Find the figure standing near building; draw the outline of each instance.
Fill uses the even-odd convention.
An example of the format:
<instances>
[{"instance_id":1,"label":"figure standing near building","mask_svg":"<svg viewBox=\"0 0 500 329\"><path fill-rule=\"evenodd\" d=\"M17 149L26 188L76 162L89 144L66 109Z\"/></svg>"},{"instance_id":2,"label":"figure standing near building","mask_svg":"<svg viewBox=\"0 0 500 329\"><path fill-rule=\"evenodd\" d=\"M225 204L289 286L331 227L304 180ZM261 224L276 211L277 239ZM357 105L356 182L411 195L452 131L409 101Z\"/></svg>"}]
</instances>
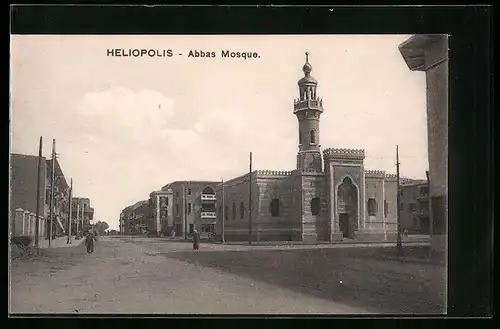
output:
<instances>
[{"instance_id":1,"label":"figure standing near building","mask_svg":"<svg viewBox=\"0 0 500 329\"><path fill-rule=\"evenodd\" d=\"M199 249L200 237L200 236L197 230L195 229L193 232L193 248L194 250L198 250Z\"/></svg>"},{"instance_id":2,"label":"figure standing near building","mask_svg":"<svg viewBox=\"0 0 500 329\"><path fill-rule=\"evenodd\" d=\"M86 233L85 240L84 244L85 243L87 250L88 253L93 253L94 249L94 242L98 241L97 240L94 234L90 231L89 231Z\"/></svg>"}]
</instances>

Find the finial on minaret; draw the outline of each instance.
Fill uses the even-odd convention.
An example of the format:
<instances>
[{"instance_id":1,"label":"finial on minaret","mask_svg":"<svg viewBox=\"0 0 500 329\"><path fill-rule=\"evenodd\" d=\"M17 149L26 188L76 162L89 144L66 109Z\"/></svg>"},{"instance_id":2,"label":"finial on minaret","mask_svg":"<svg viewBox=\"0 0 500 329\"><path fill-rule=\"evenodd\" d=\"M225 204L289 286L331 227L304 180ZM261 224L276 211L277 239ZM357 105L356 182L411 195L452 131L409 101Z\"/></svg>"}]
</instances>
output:
<instances>
[{"instance_id":1,"label":"finial on minaret","mask_svg":"<svg viewBox=\"0 0 500 329\"><path fill-rule=\"evenodd\" d=\"M308 61L309 53L310 52L305 52L306 58L306 62L303 67L302 69L306 76L309 76L310 72L312 71L312 67Z\"/></svg>"}]
</instances>

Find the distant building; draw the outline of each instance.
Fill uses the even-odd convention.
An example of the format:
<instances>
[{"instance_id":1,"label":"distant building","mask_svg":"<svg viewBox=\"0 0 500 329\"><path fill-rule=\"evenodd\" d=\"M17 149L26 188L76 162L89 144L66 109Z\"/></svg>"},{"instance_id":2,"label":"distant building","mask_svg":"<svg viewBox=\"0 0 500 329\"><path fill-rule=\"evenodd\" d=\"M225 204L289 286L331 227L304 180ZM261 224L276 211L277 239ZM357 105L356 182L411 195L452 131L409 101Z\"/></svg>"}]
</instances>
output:
<instances>
[{"instance_id":1,"label":"distant building","mask_svg":"<svg viewBox=\"0 0 500 329\"><path fill-rule=\"evenodd\" d=\"M123 209L120 215L120 233L125 234L131 234L136 231L135 230L133 220L133 206L131 205Z\"/></svg>"},{"instance_id":2,"label":"distant building","mask_svg":"<svg viewBox=\"0 0 500 329\"><path fill-rule=\"evenodd\" d=\"M168 189L167 190L155 191L151 192L150 195L149 204L151 208L151 216L148 221L147 225L148 229L148 232L155 233L158 235L162 234L165 235L170 235L173 228L173 214L172 210L173 206L173 194L172 190Z\"/></svg>"},{"instance_id":3,"label":"distant building","mask_svg":"<svg viewBox=\"0 0 500 329\"><path fill-rule=\"evenodd\" d=\"M171 191L172 195L172 211L173 215L172 228L178 237L186 234L190 235L196 228L202 235L214 232L217 218L216 209L216 197L215 188L219 182L207 181L178 181L165 185L161 191Z\"/></svg>"},{"instance_id":4,"label":"distant building","mask_svg":"<svg viewBox=\"0 0 500 329\"><path fill-rule=\"evenodd\" d=\"M430 234L429 202L429 187L426 181L419 182L401 185L401 195L400 199L401 203L401 212L400 210L401 225L402 229L407 229L409 234Z\"/></svg>"},{"instance_id":5,"label":"distant building","mask_svg":"<svg viewBox=\"0 0 500 329\"><path fill-rule=\"evenodd\" d=\"M10 158L10 168L11 172L10 189L10 202L11 230L13 235L34 235L37 193L38 156L11 153ZM69 186L66 180L57 158L54 164L55 174L53 211L53 236L59 236L66 234L67 223L69 216ZM47 159L42 157L41 168L40 192L39 213L41 219L39 235L48 237L48 233L50 209L50 197L51 189L50 184L52 176L52 159Z\"/></svg>"},{"instance_id":6,"label":"distant building","mask_svg":"<svg viewBox=\"0 0 500 329\"><path fill-rule=\"evenodd\" d=\"M72 232L76 233L77 227L79 232L84 232L91 227L91 222L94 218L94 208L91 207L91 202L89 198L77 197L72 197Z\"/></svg>"}]
</instances>

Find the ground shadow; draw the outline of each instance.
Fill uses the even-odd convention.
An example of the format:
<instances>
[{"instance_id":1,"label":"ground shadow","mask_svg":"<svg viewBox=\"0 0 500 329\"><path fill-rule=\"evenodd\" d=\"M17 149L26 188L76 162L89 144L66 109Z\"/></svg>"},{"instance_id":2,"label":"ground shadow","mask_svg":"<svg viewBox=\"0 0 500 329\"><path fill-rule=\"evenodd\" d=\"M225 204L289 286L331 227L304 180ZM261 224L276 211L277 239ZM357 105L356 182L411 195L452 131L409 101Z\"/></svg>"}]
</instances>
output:
<instances>
[{"instance_id":1,"label":"ground shadow","mask_svg":"<svg viewBox=\"0 0 500 329\"><path fill-rule=\"evenodd\" d=\"M388 248L337 248L277 250L211 251L204 252L186 251L163 253L167 257L192 263L202 266L215 268L238 275L250 278L305 294L369 310L375 313L394 314L445 314L445 279L446 268L429 262L418 262L411 259L425 259L425 251L416 247L414 251L406 249L406 258L395 259L396 254ZM418 257L409 258L412 253Z\"/></svg>"}]
</instances>

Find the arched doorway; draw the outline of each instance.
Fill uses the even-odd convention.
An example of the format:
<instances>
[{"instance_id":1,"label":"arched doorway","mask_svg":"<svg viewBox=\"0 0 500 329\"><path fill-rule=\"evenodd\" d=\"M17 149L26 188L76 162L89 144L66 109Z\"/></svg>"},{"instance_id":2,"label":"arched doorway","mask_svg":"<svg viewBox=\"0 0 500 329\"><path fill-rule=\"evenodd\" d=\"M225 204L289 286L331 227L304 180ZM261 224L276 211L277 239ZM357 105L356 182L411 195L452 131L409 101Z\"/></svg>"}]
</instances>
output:
<instances>
[{"instance_id":1,"label":"arched doorway","mask_svg":"<svg viewBox=\"0 0 500 329\"><path fill-rule=\"evenodd\" d=\"M358 206L358 194L357 188L349 177L345 177L342 182L339 186L337 192L337 205L339 224L339 230L343 233L343 237L348 238L354 238L354 232L357 228Z\"/></svg>"}]
</instances>

